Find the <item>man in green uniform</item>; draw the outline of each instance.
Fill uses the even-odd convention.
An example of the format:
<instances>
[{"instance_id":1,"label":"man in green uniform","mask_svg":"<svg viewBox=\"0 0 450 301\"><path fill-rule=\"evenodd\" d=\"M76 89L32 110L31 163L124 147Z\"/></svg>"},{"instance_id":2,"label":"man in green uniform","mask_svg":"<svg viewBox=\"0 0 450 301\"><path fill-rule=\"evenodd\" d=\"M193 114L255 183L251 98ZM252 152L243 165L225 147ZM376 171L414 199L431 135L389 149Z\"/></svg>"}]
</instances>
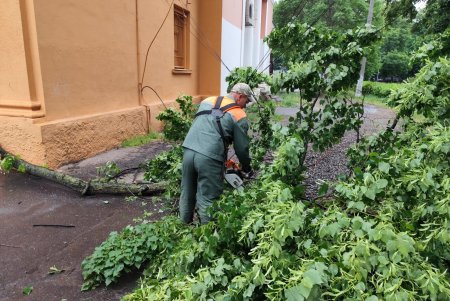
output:
<instances>
[{"instance_id":1,"label":"man in green uniform","mask_svg":"<svg viewBox=\"0 0 450 301\"><path fill-rule=\"evenodd\" d=\"M183 157L180 205L180 218L187 223L192 223L195 208L197 205L200 222L204 224L210 222L210 217L207 213L207 208L223 193L223 180L224 164L228 145L232 143L237 156L245 173L251 173L249 150L248 121L244 109L249 101L254 101L250 87L244 83L237 83L227 96L210 97L202 101L199 108L194 121L183 143L184 153Z\"/></svg>"}]
</instances>

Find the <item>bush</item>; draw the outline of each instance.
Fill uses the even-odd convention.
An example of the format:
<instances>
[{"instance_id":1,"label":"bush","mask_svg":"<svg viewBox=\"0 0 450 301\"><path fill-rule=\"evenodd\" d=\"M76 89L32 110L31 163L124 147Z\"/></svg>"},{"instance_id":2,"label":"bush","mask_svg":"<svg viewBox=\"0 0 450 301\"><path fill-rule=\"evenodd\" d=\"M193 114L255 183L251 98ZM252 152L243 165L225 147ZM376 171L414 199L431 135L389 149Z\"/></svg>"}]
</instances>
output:
<instances>
[{"instance_id":1,"label":"bush","mask_svg":"<svg viewBox=\"0 0 450 301\"><path fill-rule=\"evenodd\" d=\"M399 83L382 83L378 82L364 81L363 88L363 89L364 94L372 94L379 97L389 97L389 96L393 90L397 90L403 86L403 84Z\"/></svg>"},{"instance_id":2,"label":"bush","mask_svg":"<svg viewBox=\"0 0 450 301\"><path fill-rule=\"evenodd\" d=\"M176 141L180 141L184 139L190 127L195 115L196 110L194 105L192 102L192 96L182 96L176 99L176 101L179 105L180 110L176 110L169 108L160 113L156 118L164 123L163 132L164 137L169 140Z\"/></svg>"}]
</instances>

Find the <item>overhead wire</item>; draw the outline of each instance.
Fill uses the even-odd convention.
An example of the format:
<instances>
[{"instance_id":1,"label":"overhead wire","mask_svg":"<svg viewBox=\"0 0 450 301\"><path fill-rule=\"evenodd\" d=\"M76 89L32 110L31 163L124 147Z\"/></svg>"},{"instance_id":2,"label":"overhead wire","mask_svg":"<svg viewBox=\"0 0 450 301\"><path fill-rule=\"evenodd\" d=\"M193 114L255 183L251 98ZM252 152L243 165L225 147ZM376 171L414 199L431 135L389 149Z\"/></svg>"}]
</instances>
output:
<instances>
[{"instance_id":1,"label":"overhead wire","mask_svg":"<svg viewBox=\"0 0 450 301\"><path fill-rule=\"evenodd\" d=\"M141 92L146 88L147 88L153 91L159 99L165 108L166 110L167 108L167 107L160 96L159 95L155 89L150 86L146 85L147 86L143 86L141 90Z\"/></svg>"},{"instance_id":2,"label":"overhead wire","mask_svg":"<svg viewBox=\"0 0 450 301\"><path fill-rule=\"evenodd\" d=\"M327 11L329 9L335 4L335 0L333 2L328 5L327 9L322 12L312 23L308 25L308 28L310 28L316 24L322 17ZM298 7L295 14L292 15L291 19L294 19L299 16L306 6L308 2L308 0L306 0L301 3L303 5L300 10L300 4ZM262 68L263 63L267 58L267 56L271 53L271 49L269 49L263 57L258 65L256 69L258 70L261 66ZM268 69L270 67L267 67L260 72L261 73Z\"/></svg>"},{"instance_id":3,"label":"overhead wire","mask_svg":"<svg viewBox=\"0 0 450 301\"><path fill-rule=\"evenodd\" d=\"M147 63L148 61L149 53L153 44L158 36L168 17L176 0L172 0L169 4L168 0L165 0L165 2L170 5L163 21L159 27L148 48L147 49L141 80L140 85L142 87L140 91L142 93L145 88L151 89L156 95L166 109L167 107L155 89L148 85L142 86L144 81ZM195 23L197 21L191 15L190 18L193 22L189 22L193 27L194 31L189 30L192 35L204 46L212 52L214 56L218 59L229 72L231 71L214 48L209 44L209 41ZM206 43L197 35L201 34L206 41ZM180 4L187 6L188 2L184 3L179 0Z\"/></svg>"},{"instance_id":4,"label":"overhead wire","mask_svg":"<svg viewBox=\"0 0 450 301\"><path fill-rule=\"evenodd\" d=\"M140 84L142 85L144 80L147 62L148 60L148 56L151 48L154 42L159 34L167 19L170 13L175 0L172 0L172 1L167 12L165 17L163 21L159 27L148 48L147 49L143 70L143 71ZM142 90L141 91L142 93Z\"/></svg>"},{"instance_id":5,"label":"overhead wire","mask_svg":"<svg viewBox=\"0 0 450 301\"><path fill-rule=\"evenodd\" d=\"M303 2L299 3L294 13L291 17L291 19L294 19L300 15L300 13L302 13L307 4L309 0L304 0ZM269 49L263 57L258 64L256 68L257 70L262 66L264 62L268 57L271 53L271 49ZM268 68L266 68L262 71L264 71Z\"/></svg>"},{"instance_id":6,"label":"overhead wire","mask_svg":"<svg viewBox=\"0 0 450 301\"><path fill-rule=\"evenodd\" d=\"M197 24L198 23L196 19L190 15L189 18L193 21L189 23L191 24L193 30L190 30L190 33L217 58L226 69L231 72L230 68L226 64L218 52L214 48L211 44L209 40L204 33ZM163 21L159 27L148 48L147 49L140 85L143 85L149 53L152 46L158 36L168 17L175 2L175 0L171 0L168 10ZM295 13L292 17L293 19L301 13L308 2L308 0L304 0L298 7ZM141 93L146 88L151 89L156 95L164 106L166 108L167 108L162 99L159 95L155 89L150 86L146 85L141 88ZM269 49L267 53L263 57L258 64L256 69L258 70L262 66L264 62L270 54L271 50ZM318 22L323 15L327 10L325 10L319 16L309 27L313 26L317 22ZM268 69L271 66L269 65L260 72L261 73ZM182 0L177 0L183 5L187 5L189 3L182 3ZM334 5L335 1L333 1L328 7L327 9ZM168 0L163 0L167 3L169 3Z\"/></svg>"},{"instance_id":7,"label":"overhead wire","mask_svg":"<svg viewBox=\"0 0 450 301\"><path fill-rule=\"evenodd\" d=\"M219 53L215 50L213 46L211 45L209 40L204 33L199 27L196 23L198 23L196 19L191 15L188 17L193 21L189 24L193 27L194 31L190 30L190 33L204 46L208 49L209 49L211 53L215 56L228 71L231 72L230 68L229 68L223 60ZM182 0L177 0L182 4ZM185 17L187 17L186 14Z\"/></svg>"}]
</instances>

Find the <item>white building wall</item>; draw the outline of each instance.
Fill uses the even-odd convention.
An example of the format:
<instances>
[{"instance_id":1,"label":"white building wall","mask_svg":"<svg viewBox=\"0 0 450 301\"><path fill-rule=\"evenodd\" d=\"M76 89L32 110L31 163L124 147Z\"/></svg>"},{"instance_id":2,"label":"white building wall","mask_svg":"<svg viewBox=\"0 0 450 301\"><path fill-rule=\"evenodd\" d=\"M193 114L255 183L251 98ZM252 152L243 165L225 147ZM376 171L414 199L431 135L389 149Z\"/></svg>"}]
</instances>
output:
<instances>
[{"instance_id":1,"label":"white building wall","mask_svg":"<svg viewBox=\"0 0 450 301\"><path fill-rule=\"evenodd\" d=\"M253 47L252 54L252 60L250 66L251 66L255 68L258 66L260 58L260 46L261 24L261 10L262 0L255 0L254 3L254 24L253 26L254 28L252 46Z\"/></svg>"},{"instance_id":2,"label":"white building wall","mask_svg":"<svg viewBox=\"0 0 450 301\"><path fill-rule=\"evenodd\" d=\"M223 18L222 19L222 32L221 55L223 63L221 67L221 95L226 94L227 86L225 79L230 73L227 67L231 70L242 65L241 55L242 51L242 30L238 28ZM224 64L227 66L226 68Z\"/></svg>"},{"instance_id":3,"label":"white building wall","mask_svg":"<svg viewBox=\"0 0 450 301\"><path fill-rule=\"evenodd\" d=\"M267 8L266 13L266 21L265 28L261 28L261 20L262 0L249 0L253 6L253 26L245 26L245 13L247 8L246 4L247 0L242 0L242 29L228 22L225 18L222 18L222 40L221 53L222 61L226 64L226 68L222 63L221 72L221 94L226 94L227 84L225 79L230 73L227 67L232 70L237 67L242 67L251 66L261 71L268 72L268 67L270 63L269 48L267 44L261 38L261 30L267 33L272 23L271 14Z\"/></svg>"}]
</instances>

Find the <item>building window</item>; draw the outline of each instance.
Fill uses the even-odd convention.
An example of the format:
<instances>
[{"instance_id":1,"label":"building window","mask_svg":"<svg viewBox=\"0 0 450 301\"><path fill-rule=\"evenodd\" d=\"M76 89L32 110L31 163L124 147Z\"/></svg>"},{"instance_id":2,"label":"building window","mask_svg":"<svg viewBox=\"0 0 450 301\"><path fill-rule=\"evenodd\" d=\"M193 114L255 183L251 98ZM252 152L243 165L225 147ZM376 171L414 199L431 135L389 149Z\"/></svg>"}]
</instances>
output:
<instances>
[{"instance_id":1,"label":"building window","mask_svg":"<svg viewBox=\"0 0 450 301\"><path fill-rule=\"evenodd\" d=\"M245 25L248 26L253 26L254 24L254 5L253 0L246 0L245 20Z\"/></svg>"},{"instance_id":2,"label":"building window","mask_svg":"<svg viewBox=\"0 0 450 301\"><path fill-rule=\"evenodd\" d=\"M189 11L186 10L178 6L174 6L174 70L182 70L189 69Z\"/></svg>"}]
</instances>

